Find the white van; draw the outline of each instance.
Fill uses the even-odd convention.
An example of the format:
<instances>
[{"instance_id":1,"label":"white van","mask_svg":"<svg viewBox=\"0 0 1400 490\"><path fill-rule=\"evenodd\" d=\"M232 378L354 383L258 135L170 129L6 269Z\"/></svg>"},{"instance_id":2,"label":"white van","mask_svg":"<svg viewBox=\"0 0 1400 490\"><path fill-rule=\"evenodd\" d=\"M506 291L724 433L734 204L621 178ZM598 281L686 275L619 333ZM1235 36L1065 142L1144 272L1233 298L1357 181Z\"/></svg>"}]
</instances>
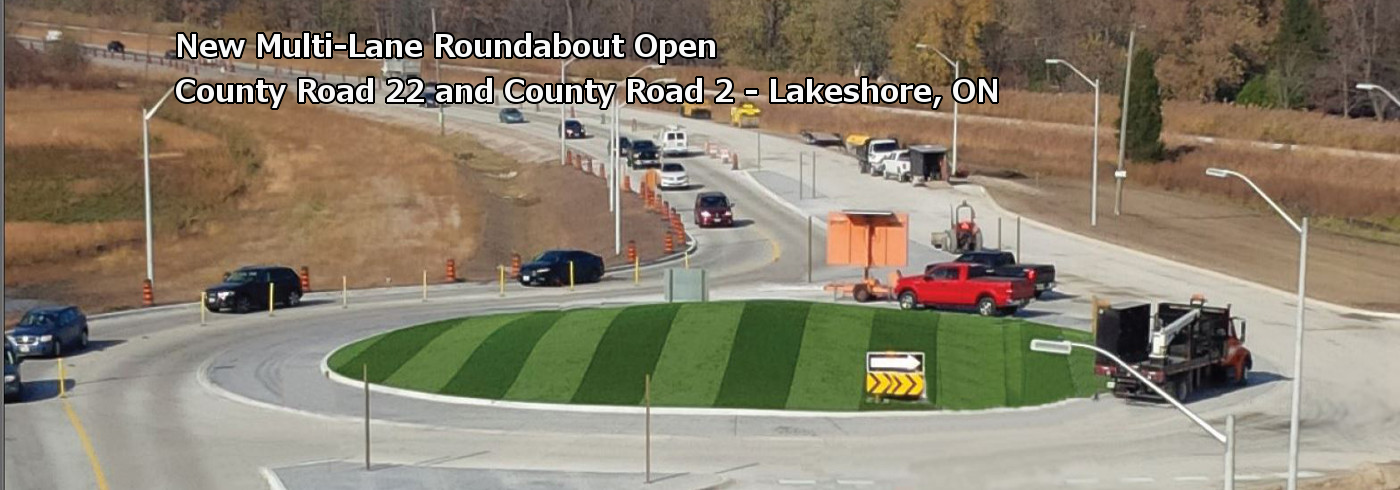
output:
<instances>
[{"instance_id":1,"label":"white van","mask_svg":"<svg viewBox=\"0 0 1400 490\"><path fill-rule=\"evenodd\" d=\"M671 125L666 127L658 133L657 138L661 151L664 156L685 156L689 153L687 135L685 128L678 125Z\"/></svg>"},{"instance_id":2,"label":"white van","mask_svg":"<svg viewBox=\"0 0 1400 490\"><path fill-rule=\"evenodd\" d=\"M45 40L48 42L56 42L62 40L62 31L58 30L48 30L46 34Z\"/></svg>"}]
</instances>

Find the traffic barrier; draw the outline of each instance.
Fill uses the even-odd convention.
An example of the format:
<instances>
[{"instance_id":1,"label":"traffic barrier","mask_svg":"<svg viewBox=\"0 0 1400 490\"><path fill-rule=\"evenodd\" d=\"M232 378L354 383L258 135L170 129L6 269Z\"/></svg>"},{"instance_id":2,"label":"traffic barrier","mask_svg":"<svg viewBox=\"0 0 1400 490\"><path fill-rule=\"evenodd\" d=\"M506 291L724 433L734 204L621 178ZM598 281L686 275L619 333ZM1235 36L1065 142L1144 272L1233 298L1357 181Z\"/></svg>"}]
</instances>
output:
<instances>
[{"instance_id":1,"label":"traffic barrier","mask_svg":"<svg viewBox=\"0 0 1400 490\"><path fill-rule=\"evenodd\" d=\"M569 149L565 154L565 161L562 163L565 165L573 165L573 152Z\"/></svg>"},{"instance_id":2,"label":"traffic barrier","mask_svg":"<svg viewBox=\"0 0 1400 490\"><path fill-rule=\"evenodd\" d=\"M735 170L735 171L739 170L739 159L736 152L736 154L731 155L730 163L731 165L731 170Z\"/></svg>"},{"instance_id":3,"label":"traffic barrier","mask_svg":"<svg viewBox=\"0 0 1400 490\"><path fill-rule=\"evenodd\" d=\"M714 157L715 153L714 147L712 143L707 141L704 147L704 151L707 156Z\"/></svg>"},{"instance_id":4,"label":"traffic barrier","mask_svg":"<svg viewBox=\"0 0 1400 490\"><path fill-rule=\"evenodd\" d=\"M593 173L592 164L592 160L591 156L587 156L582 159L583 160L582 167L582 171L585 173Z\"/></svg>"},{"instance_id":5,"label":"traffic barrier","mask_svg":"<svg viewBox=\"0 0 1400 490\"><path fill-rule=\"evenodd\" d=\"M627 244L627 255L626 255L628 262L635 262L638 258L635 240L629 240Z\"/></svg>"},{"instance_id":6,"label":"traffic barrier","mask_svg":"<svg viewBox=\"0 0 1400 490\"><path fill-rule=\"evenodd\" d=\"M672 233L666 232L664 239L664 250L666 254L674 253L674 243Z\"/></svg>"},{"instance_id":7,"label":"traffic barrier","mask_svg":"<svg viewBox=\"0 0 1400 490\"><path fill-rule=\"evenodd\" d=\"M630 175L624 174L621 181L622 190L626 192L631 192L631 186Z\"/></svg>"},{"instance_id":8,"label":"traffic barrier","mask_svg":"<svg viewBox=\"0 0 1400 490\"><path fill-rule=\"evenodd\" d=\"M727 148L721 148L720 151L720 156L722 160L728 160L730 157L730 150Z\"/></svg>"},{"instance_id":9,"label":"traffic barrier","mask_svg":"<svg viewBox=\"0 0 1400 490\"><path fill-rule=\"evenodd\" d=\"M142 284L142 307L149 307L154 305L152 284L150 279L143 279Z\"/></svg>"},{"instance_id":10,"label":"traffic barrier","mask_svg":"<svg viewBox=\"0 0 1400 490\"><path fill-rule=\"evenodd\" d=\"M303 295L311 291L309 277L309 268L306 266L301 266L299 273L299 277Z\"/></svg>"},{"instance_id":11,"label":"traffic barrier","mask_svg":"<svg viewBox=\"0 0 1400 490\"><path fill-rule=\"evenodd\" d=\"M520 277L521 261L521 256L517 253L512 253L511 262L511 277L516 278Z\"/></svg>"},{"instance_id":12,"label":"traffic barrier","mask_svg":"<svg viewBox=\"0 0 1400 490\"><path fill-rule=\"evenodd\" d=\"M446 262L446 268L445 277L446 281L451 282L456 282L457 277L456 272L456 268L455 259L449 258Z\"/></svg>"}]
</instances>

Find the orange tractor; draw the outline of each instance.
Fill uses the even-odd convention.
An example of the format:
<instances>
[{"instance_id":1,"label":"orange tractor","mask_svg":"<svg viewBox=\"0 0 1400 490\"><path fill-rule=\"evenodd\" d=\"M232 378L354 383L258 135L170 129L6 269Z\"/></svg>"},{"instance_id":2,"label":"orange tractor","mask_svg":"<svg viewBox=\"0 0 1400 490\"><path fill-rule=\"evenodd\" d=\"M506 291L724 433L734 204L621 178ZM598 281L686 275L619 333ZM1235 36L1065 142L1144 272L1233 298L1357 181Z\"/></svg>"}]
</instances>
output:
<instances>
[{"instance_id":1,"label":"orange tractor","mask_svg":"<svg viewBox=\"0 0 1400 490\"><path fill-rule=\"evenodd\" d=\"M982 233L976 222L975 210L964 200L961 204L950 210L950 230L946 232L935 232L931 239L932 244L937 248L955 253L962 253L982 249Z\"/></svg>"}]
</instances>

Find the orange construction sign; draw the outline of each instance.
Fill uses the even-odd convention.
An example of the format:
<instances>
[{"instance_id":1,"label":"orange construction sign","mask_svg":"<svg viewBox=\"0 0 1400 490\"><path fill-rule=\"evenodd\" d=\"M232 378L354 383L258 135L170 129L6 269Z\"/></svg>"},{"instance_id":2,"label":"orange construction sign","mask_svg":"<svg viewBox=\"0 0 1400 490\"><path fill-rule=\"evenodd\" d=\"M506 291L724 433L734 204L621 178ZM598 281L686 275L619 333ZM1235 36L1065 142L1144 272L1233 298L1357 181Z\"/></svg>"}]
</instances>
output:
<instances>
[{"instance_id":1,"label":"orange construction sign","mask_svg":"<svg viewBox=\"0 0 1400 490\"><path fill-rule=\"evenodd\" d=\"M852 265L864 267L880 267L884 266L901 267L907 265L908 214L883 211L843 211L830 213L828 219L827 265Z\"/></svg>"}]
</instances>

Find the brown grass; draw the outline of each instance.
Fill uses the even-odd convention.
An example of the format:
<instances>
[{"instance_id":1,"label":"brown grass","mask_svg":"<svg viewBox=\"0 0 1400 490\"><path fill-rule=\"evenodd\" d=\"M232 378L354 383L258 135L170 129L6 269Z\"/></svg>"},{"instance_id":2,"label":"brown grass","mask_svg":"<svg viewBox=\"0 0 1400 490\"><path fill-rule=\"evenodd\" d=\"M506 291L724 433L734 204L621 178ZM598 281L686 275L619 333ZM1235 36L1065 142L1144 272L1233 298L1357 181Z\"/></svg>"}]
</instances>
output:
<instances>
[{"instance_id":1,"label":"brown grass","mask_svg":"<svg viewBox=\"0 0 1400 490\"><path fill-rule=\"evenodd\" d=\"M5 237L5 264L29 264L54 260L89 256L99 254L112 247L136 243L142 239L144 227L141 221L119 221L103 223L60 224L39 222L8 222L4 223Z\"/></svg>"}]
</instances>

